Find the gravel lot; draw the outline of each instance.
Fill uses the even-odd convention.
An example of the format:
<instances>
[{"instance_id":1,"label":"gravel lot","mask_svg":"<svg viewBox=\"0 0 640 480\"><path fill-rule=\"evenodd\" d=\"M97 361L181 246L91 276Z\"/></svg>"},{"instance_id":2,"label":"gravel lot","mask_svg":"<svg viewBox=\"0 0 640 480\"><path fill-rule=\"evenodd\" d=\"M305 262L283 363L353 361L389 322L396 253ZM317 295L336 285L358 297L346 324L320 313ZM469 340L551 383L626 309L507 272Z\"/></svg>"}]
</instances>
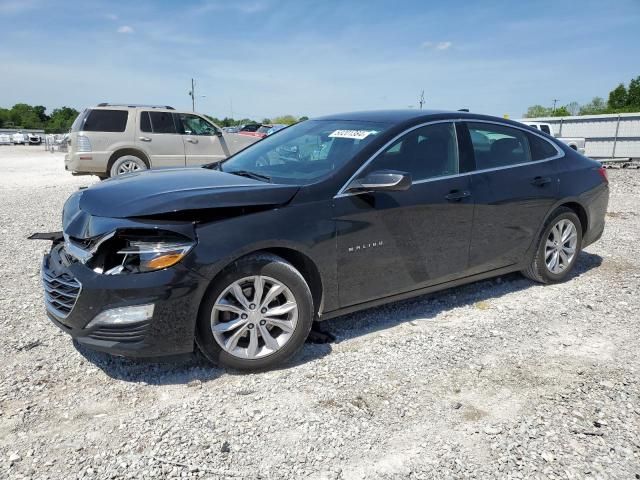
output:
<instances>
[{"instance_id":1,"label":"gravel lot","mask_svg":"<svg viewBox=\"0 0 640 480\"><path fill-rule=\"evenodd\" d=\"M308 345L285 369L248 375L208 367L192 357L162 363L114 358L78 347L46 319L39 280L40 259L48 244L24 240L31 232L59 230L62 203L71 192L98 179L94 177L74 177L64 172L62 155L44 152L41 147L0 147L0 316L2 328L0 379L0 478L310 478L315 479L408 478L640 478L640 248L640 171L610 170L612 193L604 238L581 254L576 273L566 284L542 287L515 274L339 318L325 324L339 339L333 345Z\"/></svg>"}]
</instances>

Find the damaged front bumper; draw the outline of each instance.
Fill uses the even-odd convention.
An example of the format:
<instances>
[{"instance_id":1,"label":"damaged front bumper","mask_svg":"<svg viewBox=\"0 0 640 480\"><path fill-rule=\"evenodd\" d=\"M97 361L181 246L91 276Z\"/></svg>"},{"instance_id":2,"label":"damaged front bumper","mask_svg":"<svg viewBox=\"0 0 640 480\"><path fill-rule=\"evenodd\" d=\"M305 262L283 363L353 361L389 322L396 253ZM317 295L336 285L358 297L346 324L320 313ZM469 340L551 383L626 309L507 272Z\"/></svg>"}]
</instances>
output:
<instances>
[{"instance_id":1,"label":"damaged front bumper","mask_svg":"<svg viewBox=\"0 0 640 480\"><path fill-rule=\"evenodd\" d=\"M91 348L113 354L129 356L156 356L182 354L193 351L195 324L201 297L208 284L200 275L181 265L154 272L130 275L103 275L92 270L66 253L59 237L42 261L42 281L45 292L45 303L48 316L59 328L81 343ZM148 315L129 315L138 306L144 306ZM113 311L121 316L113 321ZM110 318L112 321L102 322L101 318Z\"/></svg>"}]
</instances>

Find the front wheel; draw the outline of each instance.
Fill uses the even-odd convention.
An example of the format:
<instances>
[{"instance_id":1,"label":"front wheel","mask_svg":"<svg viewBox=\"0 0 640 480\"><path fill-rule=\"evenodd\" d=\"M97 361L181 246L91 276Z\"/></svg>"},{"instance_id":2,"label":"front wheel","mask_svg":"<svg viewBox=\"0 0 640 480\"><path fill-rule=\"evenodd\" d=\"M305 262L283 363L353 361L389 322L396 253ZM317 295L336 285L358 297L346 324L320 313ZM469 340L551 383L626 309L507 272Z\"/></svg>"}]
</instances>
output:
<instances>
[{"instance_id":1,"label":"front wheel","mask_svg":"<svg viewBox=\"0 0 640 480\"><path fill-rule=\"evenodd\" d=\"M314 310L311 293L303 276L290 264L281 258L271 254L251 255L237 261L212 283L201 306L197 325L196 340L198 346L206 358L214 363L242 370L262 370L282 364L302 347L311 328Z\"/></svg>"},{"instance_id":2,"label":"front wheel","mask_svg":"<svg viewBox=\"0 0 640 480\"><path fill-rule=\"evenodd\" d=\"M537 250L531 263L527 269L521 272L527 277L537 282L548 284L563 282L574 267L581 249L582 239L582 228L580 220L573 210L562 206L552 214L546 224L538 243Z\"/></svg>"}]
</instances>

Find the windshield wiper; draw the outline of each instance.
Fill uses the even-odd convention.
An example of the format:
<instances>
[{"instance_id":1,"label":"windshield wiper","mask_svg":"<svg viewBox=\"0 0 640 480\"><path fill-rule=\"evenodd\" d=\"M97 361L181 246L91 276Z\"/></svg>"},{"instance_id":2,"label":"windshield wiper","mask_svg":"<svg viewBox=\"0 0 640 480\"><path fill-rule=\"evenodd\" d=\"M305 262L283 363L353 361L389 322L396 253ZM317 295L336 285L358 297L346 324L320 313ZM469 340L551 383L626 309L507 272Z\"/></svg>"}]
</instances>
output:
<instances>
[{"instance_id":1,"label":"windshield wiper","mask_svg":"<svg viewBox=\"0 0 640 480\"><path fill-rule=\"evenodd\" d=\"M271 182L271 177L253 172L252 171L242 170L238 170L236 171L229 171L225 172L228 173L253 179L262 181Z\"/></svg>"}]
</instances>

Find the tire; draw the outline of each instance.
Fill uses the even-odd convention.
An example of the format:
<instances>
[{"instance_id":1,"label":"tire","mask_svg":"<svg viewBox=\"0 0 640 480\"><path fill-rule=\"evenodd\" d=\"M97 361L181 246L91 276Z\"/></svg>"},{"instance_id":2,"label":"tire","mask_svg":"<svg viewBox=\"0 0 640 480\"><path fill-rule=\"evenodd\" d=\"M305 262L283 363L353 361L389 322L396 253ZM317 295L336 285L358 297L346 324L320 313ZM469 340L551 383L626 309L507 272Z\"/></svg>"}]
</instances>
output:
<instances>
[{"instance_id":1,"label":"tire","mask_svg":"<svg viewBox=\"0 0 640 480\"><path fill-rule=\"evenodd\" d=\"M137 155L130 153L124 153L117 157L116 157L109 171L109 176L114 177L128 173L148 169L148 166L144 159Z\"/></svg>"},{"instance_id":2,"label":"tire","mask_svg":"<svg viewBox=\"0 0 640 480\"><path fill-rule=\"evenodd\" d=\"M565 280L574 267L581 250L582 240L582 226L579 218L573 210L565 207L561 207L552 213L546 222L541 235L533 258L528 268L522 271L523 275L534 281L545 284L559 283ZM562 241L566 234L566 240ZM555 257L556 263L552 262Z\"/></svg>"},{"instance_id":3,"label":"tire","mask_svg":"<svg viewBox=\"0 0 640 480\"><path fill-rule=\"evenodd\" d=\"M303 276L289 263L277 256L265 253L246 257L235 262L212 282L200 307L196 330L196 343L203 355L212 363L240 370L265 370L282 364L302 347L312 326L314 310L311 292ZM257 302L252 303L259 286L263 287ZM272 292L280 292L270 298Z\"/></svg>"}]
</instances>

